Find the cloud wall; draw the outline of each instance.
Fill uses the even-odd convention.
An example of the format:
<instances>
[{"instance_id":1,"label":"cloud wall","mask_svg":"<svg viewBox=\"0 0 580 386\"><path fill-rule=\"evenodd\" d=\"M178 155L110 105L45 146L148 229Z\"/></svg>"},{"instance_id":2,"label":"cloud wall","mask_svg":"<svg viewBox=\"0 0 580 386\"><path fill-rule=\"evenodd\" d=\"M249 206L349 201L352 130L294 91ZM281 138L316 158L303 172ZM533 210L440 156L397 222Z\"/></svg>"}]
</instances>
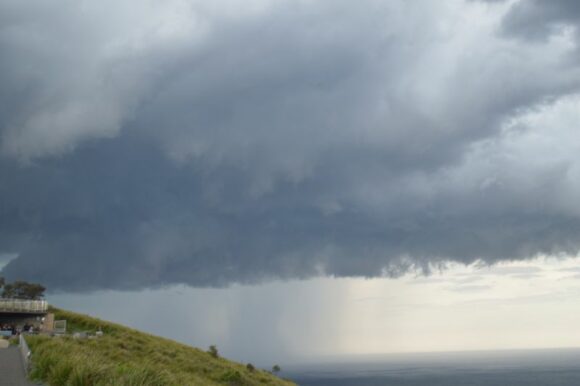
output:
<instances>
[{"instance_id":1,"label":"cloud wall","mask_svg":"<svg viewBox=\"0 0 580 386\"><path fill-rule=\"evenodd\" d=\"M450 260L464 262L530 258L538 254L577 254L580 244L580 214L574 202L580 188L577 131L580 79L577 57L578 22L576 2L450 1L444 5L431 2L379 1L347 2L297 1L206 2L201 1L135 2L123 1L90 3L1 1L0 5L0 178L0 252L19 255L1 270L3 275L40 281L55 289L84 291L102 288L131 289L181 283L196 286L213 286L325 275L346 276L397 275L412 267L426 268Z\"/></svg>"}]
</instances>

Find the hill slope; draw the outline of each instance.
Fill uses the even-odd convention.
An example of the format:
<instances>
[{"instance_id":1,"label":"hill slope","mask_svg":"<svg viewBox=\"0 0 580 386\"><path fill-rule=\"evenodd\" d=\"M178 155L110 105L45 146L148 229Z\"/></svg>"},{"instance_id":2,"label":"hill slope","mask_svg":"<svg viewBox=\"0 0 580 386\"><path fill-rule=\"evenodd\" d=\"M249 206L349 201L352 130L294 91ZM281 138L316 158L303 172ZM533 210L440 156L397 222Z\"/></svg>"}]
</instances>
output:
<instances>
[{"instance_id":1,"label":"hill slope","mask_svg":"<svg viewBox=\"0 0 580 386\"><path fill-rule=\"evenodd\" d=\"M26 337L32 352L33 370L30 377L53 386L69 385L96 386L112 385L119 386L153 386L220 385L243 386L257 385L290 386L294 383L279 378L265 371L249 369L244 365L221 358L216 358L204 351L116 324L74 313L57 309L52 309L57 319L67 319L68 331L86 331L95 332L100 328L105 335L95 339L75 339L71 337L60 337L32 336Z\"/></svg>"}]
</instances>

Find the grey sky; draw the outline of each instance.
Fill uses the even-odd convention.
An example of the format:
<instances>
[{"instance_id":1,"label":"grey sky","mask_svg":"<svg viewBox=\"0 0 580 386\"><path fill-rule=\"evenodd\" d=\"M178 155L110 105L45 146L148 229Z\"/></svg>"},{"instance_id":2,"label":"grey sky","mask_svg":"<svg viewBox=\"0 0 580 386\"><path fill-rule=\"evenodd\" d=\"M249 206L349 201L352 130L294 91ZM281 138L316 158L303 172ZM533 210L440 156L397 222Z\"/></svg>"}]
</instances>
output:
<instances>
[{"instance_id":1,"label":"grey sky","mask_svg":"<svg viewBox=\"0 0 580 386\"><path fill-rule=\"evenodd\" d=\"M98 289L135 289L181 283L196 286L215 286L317 276L396 276L412 266L427 268L448 260L464 262L530 258L539 254L576 254L580 247L580 214L576 202L580 192L579 119L578 12L577 2L423 1L269 1L190 1L108 2L0 1L0 252L19 255L3 269L2 275L40 281L55 289L83 291Z\"/></svg>"},{"instance_id":2,"label":"grey sky","mask_svg":"<svg viewBox=\"0 0 580 386\"><path fill-rule=\"evenodd\" d=\"M454 264L446 270L427 277L416 278L412 273L396 279L338 279L320 278L303 281L278 282L254 286L234 286L222 289L195 288L180 286L154 290L130 291L99 291L89 294L70 294L50 295L49 300L54 304L125 324L203 348L216 343L222 355L268 368L278 362L284 369L293 364L341 360L352 355L412 352L580 347L580 281L577 273L570 270L578 267L579 258L556 259L546 257L519 262L503 262L491 267ZM524 280L518 277L519 272L535 272L536 278Z\"/></svg>"}]
</instances>

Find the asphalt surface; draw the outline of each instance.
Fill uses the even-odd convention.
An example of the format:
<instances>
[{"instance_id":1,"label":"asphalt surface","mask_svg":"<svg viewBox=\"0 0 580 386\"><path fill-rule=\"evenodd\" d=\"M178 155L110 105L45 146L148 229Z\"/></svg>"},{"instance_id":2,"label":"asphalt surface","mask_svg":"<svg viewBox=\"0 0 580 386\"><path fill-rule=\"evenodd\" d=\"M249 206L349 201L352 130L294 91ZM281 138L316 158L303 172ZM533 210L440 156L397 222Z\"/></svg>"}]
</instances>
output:
<instances>
[{"instance_id":1,"label":"asphalt surface","mask_svg":"<svg viewBox=\"0 0 580 386\"><path fill-rule=\"evenodd\" d=\"M27 380L24 374L24 370L19 350L17 347L12 346L8 348L0 349L0 386L35 386Z\"/></svg>"}]
</instances>

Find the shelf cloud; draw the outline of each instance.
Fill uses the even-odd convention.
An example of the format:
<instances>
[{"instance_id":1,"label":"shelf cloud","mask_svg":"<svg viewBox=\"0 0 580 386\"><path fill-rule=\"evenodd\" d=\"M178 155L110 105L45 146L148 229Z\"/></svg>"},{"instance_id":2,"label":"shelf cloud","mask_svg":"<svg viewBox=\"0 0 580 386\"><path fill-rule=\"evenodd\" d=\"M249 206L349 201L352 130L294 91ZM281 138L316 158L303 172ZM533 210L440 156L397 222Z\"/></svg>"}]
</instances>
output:
<instances>
[{"instance_id":1,"label":"shelf cloud","mask_svg":"<svg viewBox=\"0 0 580 386\"><path fill-rule=\"evenodd\" d=\"M523 259L543 254L577 254L580 248L580 170L578 124L580 116L580 67L577 60L580 8L575 1L451 1L443 5L428 1L246 1L131 1L90 2L48 1L2 1L0 10L0 253L17 256L2 269L2 276L39 281L56 290L132 289L182 283L194 286L217 286L319 276L394 276L413 268L426 270L449 261L466 262Z\"/></svg>"}]
</instances>

